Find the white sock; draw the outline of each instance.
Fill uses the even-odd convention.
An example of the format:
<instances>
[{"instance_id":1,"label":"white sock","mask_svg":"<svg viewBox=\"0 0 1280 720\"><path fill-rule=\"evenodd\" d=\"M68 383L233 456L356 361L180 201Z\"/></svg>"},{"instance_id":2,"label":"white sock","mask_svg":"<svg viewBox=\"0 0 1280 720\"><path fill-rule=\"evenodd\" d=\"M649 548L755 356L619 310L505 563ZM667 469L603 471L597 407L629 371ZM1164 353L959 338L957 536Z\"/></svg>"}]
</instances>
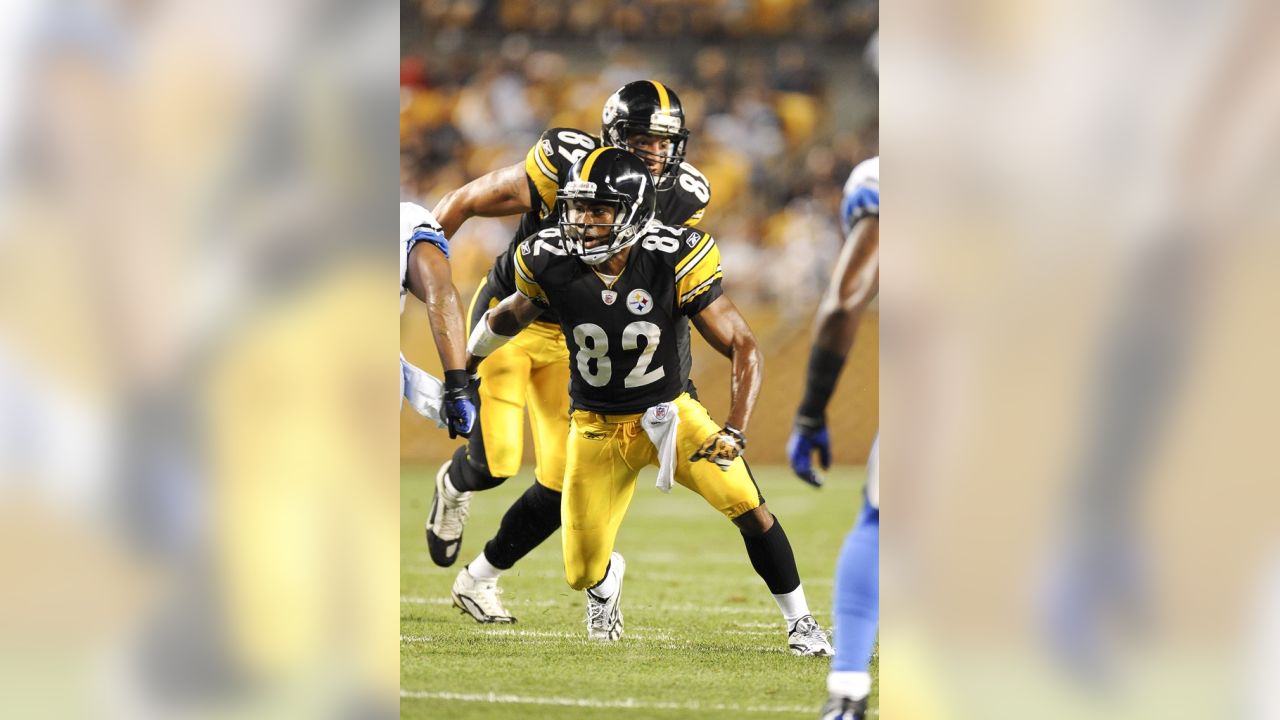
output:
<instances>
[{"instance_id":1,"label":"white sock","mask_svg":"<svg viewBox=\"0 0 1280 720\"><path fill-rule=\"evenodd\" d=\"M796 589L787 594L774 594L773 597L777 603L789 628L798 620L806 615L811 614L808 607L802 585L798 585Z\"/></svg>"},{"instance_id":2,"label":"white sock","mask_svg":"<svg viewBox=\"0 0 1280 720\"><path fill-rule=\"evenodd\" d=\"M831 695L850 698L854 700L860 700L868 695L871 685L871 679L868 672L846 671L833 671L828 675L827 684L828 690Z\"/></svg>"},{"instance_id":3,"label":"white sock","mask_svg":"<svg viewBox=\"0 0 1280 720\"><path fill-rule=\"evenodd\" d=\"M494 567L488 560L482 551L480 555L467 566L467 570L475 579L485 581L496 580L504 570Z\"/></svg>"},{"instance_id":4,"label":"white sock","mask_svg":"<svg viewBox=\"0 0 1280 720\"><path fill-rule=\"evenodd\" d=\"M618 590L620 584L613 567L610 565L605 577L598 585L588 590L594 597L600 600L606 600L612 597Z\"/></svg>"}]
</instances>

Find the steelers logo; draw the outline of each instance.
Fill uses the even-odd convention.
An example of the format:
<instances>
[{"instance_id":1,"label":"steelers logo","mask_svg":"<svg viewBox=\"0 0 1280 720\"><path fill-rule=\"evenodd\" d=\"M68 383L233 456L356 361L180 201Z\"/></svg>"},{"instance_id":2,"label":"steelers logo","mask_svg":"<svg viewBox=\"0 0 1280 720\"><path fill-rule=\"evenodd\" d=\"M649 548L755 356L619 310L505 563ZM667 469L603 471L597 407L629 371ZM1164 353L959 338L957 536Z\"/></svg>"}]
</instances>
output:
<instances>
[{"instance_id":1,"label":"steelers logo","mask_svg":"<svg viewBox=\"0 0 1280 720\"><path fill-rule=\"evenodd\" d=\"M620 108L620 101L616 95L609 98L604 107L602 113L602 121L604 125L608 125L616 118Z\"/></svg>"},{"instance_id":2,"label":"steelers logo","mask_svg":"<svg viewBox=\"0 0 1280 720\"><path fill-rule=\"evenodd\" d=\"M651 296L647 291L640 289L632 291L627 298L626 304L629 311L636 315L644 315L648 313L652 310L654 304Z\"/></svg>"}]
</instances>

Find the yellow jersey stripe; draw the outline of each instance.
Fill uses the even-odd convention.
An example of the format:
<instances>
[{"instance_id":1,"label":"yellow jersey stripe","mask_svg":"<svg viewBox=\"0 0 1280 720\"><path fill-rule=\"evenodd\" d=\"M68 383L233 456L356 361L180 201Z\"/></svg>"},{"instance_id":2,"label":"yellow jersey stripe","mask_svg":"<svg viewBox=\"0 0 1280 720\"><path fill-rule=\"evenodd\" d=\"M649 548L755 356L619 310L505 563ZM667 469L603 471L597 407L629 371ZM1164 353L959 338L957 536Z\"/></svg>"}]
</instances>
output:
<instances>
[{"instance_id":1,"label":"yellow jersey stripe","mask_svg":"<svg viewBox=\"0 0 1280 720\"><path fill-rule=\"evenodd\" d=\"M535 158L539 167L542 171L550 180L558 182L558 176L553 164L547 156L540 143L535 146L537 153Z\"/></svg>"},{"instance_id":2,"label":"yellow jersey stripe","mask_svg":"<svg viewBox=\"0 0 1280 720\"><path fill-rule=\"evenodd\" d=\"M676 282L676 291L679 296L681 305L699 294L717 278L722 276L720 253L716 245L712 242L695 263L691 263Z\"/></svg>"},{"instance_id":3,"label":"yellow jersey stripe","mask_svg":"<svg viewBox=\"0 0 1280 720\"><path fill-rule=\"evenodd\" d=\"M607 148L602 147L594 150L587 156L580 174L580 178L584 181L589 181L591 171L596 160Z\"/></svg>"},{"instance_id":4,"label":"yellow jersey stripe","mask_svg":"<svg viewBox=\"0 0 1280 720\"><path fill-rule=\"evenodd\" d=\"M558 188L558 182L554 174L549 174L541 165L541 159L539 155L539 149L537 145L529 151L526 159L525 170L527 175L533 183L546 209L554 206L556 192Z\"/></svg>"},{"instance_id":5,"label":"yellow jersey stripe","mask_svg":"<svg viewBox=\"0 0 1280 720\"><path fill-rule=\"evenodd\" d=\"M683 261L683 269L677 269L675 279L677 283L686 275L698 267L703 257L709 253L715 247L713 243L703 243Z\"/></svg>"},{"instance_id":6,"label":"yellow jersey stripe","mask_svg":"<svg viewBox=\"0 0 1280 720\"><path fill-rule=\"evenodd\" d=\"M709 290L716 279L723 277L722 272L717 271L713 276L680 297L679 305L682 306Z\"/></svg>"},{"instance_id":7,"label":"yellow jersey stripe","mask_svg":"<svg viewBox=\"0 0 1280 720\"><path fill-rule=\"evenodd\" d=\"M706 208L698 210L682 224L688 227L695 227L702 220Z\"/></svg>"},{"instance_id":8,"label":"yellow jersey stripe","mask_svg":"<svg viewBox=\"0 0 1280 720\"><path fill-rule=\"evenodd\" d=\"M482 279L474 294L468 306L466 318L464 322L469 322L474 312L475 306L487 282L487 274ZM472 328L468 326L465 328L467 338L469 339Z\"/></svg>"},{"instance_id":9,"label":"yellow jersey stripe","mask_svg":"<svg viewBox=\"0 0 1280 720\"><path fill-rule=\"evenodd\" d=\"M703 238L693 251L691 252L676 264L675 270L678 277L681 273L682 269L701 254L705 249L708 243L711 242L711 236L708 234L704 234Z\"/></svg>"},{"instance_id":10,"label":"yellow jersey stripe","mask_svg":"<svg viewBox=\"0 0 1280 720\"><path fill-rule=\"evenodd\" d=\"M516 260L516 268L519 274L531 281L533 281L533 274L529 269L520 252L516 250L513 254Z\"/></svg>"},{"instance_id":11,"label":"yellow jersey stripe","mask_svg":"<svg viewBox=\"0 0 1280 720\"><path fill-rule=\"evenodd\" d=\"M533 279L533 275L517 250L515 255L516 259L515 270L515 283L517 290L528 298L546 303L546 294L537 282Z\"/></svg>"},{"instance_id":12,"label":"yellow jersey stripe","mask_svg":"<svg viewBox=\"0 0 1280 720\"><path fill-rule=\"evenodd\" d=\"M670 103L668 93L664 85L656 81L650 80L651 84L655 87L660 103L660 107L662 111L666 111L670 109Z\"/></svg>"}]
</instances>

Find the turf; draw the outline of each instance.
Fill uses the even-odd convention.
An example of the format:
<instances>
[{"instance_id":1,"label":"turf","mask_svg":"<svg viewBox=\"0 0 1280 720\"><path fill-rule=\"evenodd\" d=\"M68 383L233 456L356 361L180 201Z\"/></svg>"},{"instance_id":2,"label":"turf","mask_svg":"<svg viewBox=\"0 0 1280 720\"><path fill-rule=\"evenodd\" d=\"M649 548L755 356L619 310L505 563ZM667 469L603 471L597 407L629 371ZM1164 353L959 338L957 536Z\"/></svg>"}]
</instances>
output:
<instances>
[{"instance_id":1,"label":"turf","mask_svg":"<svg viewBox=\"0 0 1280 720\"><path fill-rule=\"evenodd\" d=\"M693 493L678 487L667 496L655 489L653 469L643 473L616 547L627 559L623 604L626 632L620 643L589 643L585 638L584 601L563 579L559 532L502 577L503 599L518 624L483 627L450 606L450 588L456 572L482 549L508 506L532 480L528 469L499 488L475 495L458 565L450 568L435 567L426 552L422 526L431 500L434 468L405 468L402 473L401 632L401 716L412 718L672 718L815 717L824 698L828 659L793 657L786 651L785 632L775 603L751 567L736 528ZM830 628L832 575L838 550L860 504L864 473L861 467L834 468L824 489L814 491L781 468L753 468L762 492L791 539L811 609L822 626Z\"/></svg>"}]
</instances>

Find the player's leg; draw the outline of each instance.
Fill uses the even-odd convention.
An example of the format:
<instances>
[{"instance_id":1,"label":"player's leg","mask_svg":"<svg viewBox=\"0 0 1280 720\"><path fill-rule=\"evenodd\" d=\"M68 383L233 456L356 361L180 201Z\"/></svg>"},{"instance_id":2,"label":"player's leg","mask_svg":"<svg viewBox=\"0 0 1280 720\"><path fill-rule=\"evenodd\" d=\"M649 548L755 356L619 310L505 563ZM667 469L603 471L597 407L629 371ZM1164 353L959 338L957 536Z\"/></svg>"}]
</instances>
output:
<instances>
[{"instance_id":1,"label":"player's leg","mask_svg":"<svg viewBox=\"0 0 1280 720\"><path fill-rule=\"evenodd\" d=\"M740 530L752 566L764 581L779 607L788 628L788 643L793 653L803 655L830 655L832 651L825 634L810 613L797 569L793 550L780 522L768 509L744 461L736 460L728 471L722 471L713 463L705 461L686 462L707 437L720 429L701 404L683 394L676 402L680 419L677 443L678 464L675 481L697 493L734 523Z\"/></svg>"},{"instance_id":2,"label":"player's leg","mask_svg":"<svg viewBox=\"0 0 1280 720\"><path fill-rule=\"evenodd\" d=\"M829 699L825 709L863 707L871 685L869 666L877 634L879 590L878 438L868 459L865 500L855 526L846 537L839 556L835 578L834 603L835 656L828 680Z\"/></svg>"},{"instance_id":3,"label":"player's leg","mask_svg":"<svg viewBox=\"0 0 1280 720\"><path fill-rule=\"evenodd\" d=\"M547 347L543 359L551 360L532 371L528 397L530 421L535 443L535 481L509 508L502 518L498 531L481 552L459 575L459 582L465 582L464 573L477 580L496 583L500 575L551 536L561 525L561 495L569 421L568 374L568 358L562 335L548 338L547 343L556 343L558 347ZM490 615L472 615L479 622L491 622ZM500 609L495 586L492 606ZM514 618L503 608L502 617Z\"/></svg>"},{"instance_id":4,"label":"player's leg","mask_svg":"<svg viewBox=\"0 0 1280 720\"><path fill-rule=\"evenodd\" d=\"M497 533L484 548L488 561L499 570L508 569L548 538L560 527L561 519L560 505L565 467L565 451L569 427L569 399L565 389L568 383L568 368L566 360L534 371L529 391L529 416L535 444L535 481L507 512Z\"/></svg>"},{"instance_id":5,"label":"player's leg","mask_svg":"<svg viewBox=\"0 0 1280 720\"><path fill-rule=\"evenodd\" d=\"M571 417L566 454L566 465L562 506L562 541L566 580L575 589L586 590L588 634L589 639L616 640L621 636L623 627L620 607L621 583L626 564L621 555L613 551L618 530L633 495L638 469L649 463L654 455L652 445L645 437L643 442L635 442L636 436L643 433L638 421L622 424L608 423L594 413L575 412Z\"/></svg>"}]
</instances>

